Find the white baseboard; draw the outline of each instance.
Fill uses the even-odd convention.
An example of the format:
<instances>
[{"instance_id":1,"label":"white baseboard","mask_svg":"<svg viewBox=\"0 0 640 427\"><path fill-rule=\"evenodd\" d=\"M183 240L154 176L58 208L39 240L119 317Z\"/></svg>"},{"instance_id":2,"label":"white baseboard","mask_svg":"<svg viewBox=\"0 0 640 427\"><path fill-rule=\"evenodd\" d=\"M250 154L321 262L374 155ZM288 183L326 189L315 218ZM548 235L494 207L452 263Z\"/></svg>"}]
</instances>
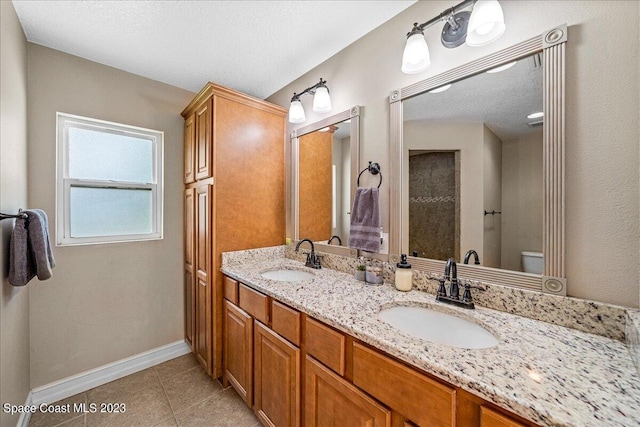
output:
<instances>
[{"instance_id":1,"label":"white baseboard","mask_svg":"<svg viewBox=\"0 0 640 427\"><path fill-rule=\"evenodd\" d=\"M53 403L115 380L191 352L190 346L184 341L178 341L173 343L132 356L58 381L34 389L30 392L31 404L38 405L42 403Z\"/></svg>"},{"instance_id":2,"label":"white baseboard","mask_svg":"<svg viewBox=\"0 0 640 427\"><path fill-rule=\"evenodd\" d=\"M31 412L25 411L26 412L22 412L20 416L16 425L16 427L28 427L31 416ZM31 406L33 403L33 395L31 391L29 391L25 402L25 406Z\"/></svg>"}]
</instances>

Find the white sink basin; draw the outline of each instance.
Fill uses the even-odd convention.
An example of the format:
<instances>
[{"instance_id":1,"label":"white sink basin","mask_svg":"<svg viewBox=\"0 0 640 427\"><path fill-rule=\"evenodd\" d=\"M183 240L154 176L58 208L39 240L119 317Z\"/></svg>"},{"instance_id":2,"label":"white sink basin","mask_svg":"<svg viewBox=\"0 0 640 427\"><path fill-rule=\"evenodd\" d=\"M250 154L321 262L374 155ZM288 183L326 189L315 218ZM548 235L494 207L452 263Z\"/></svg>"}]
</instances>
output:
<instances>
[{"instance_id":1,"label":"white sink basin","mask_svg":"<svg viewBox=\"0 0 640 427\"><path fill-rule=\"evenodd\" d=\"M275 270L267 271L261 274L264 278L272 280L287 282L292 282L308 280L312 279L314 276L314 274L310 272L300 270L280 269Z\"/></svg>"},{"instance_id":2,"label":"white sink basin","mask_svg":"<svg viewBox=\"0 0 640 427\"><path fill-rule=\"evenodd\" d=\"M488 331L479 325L461 318L423 307L397 306L379 311L379 317L393 327L399 330L420 338L436 343L458 348L473 349L489 348L497 345L499 341Z\"/></svg>"}]
</instances>

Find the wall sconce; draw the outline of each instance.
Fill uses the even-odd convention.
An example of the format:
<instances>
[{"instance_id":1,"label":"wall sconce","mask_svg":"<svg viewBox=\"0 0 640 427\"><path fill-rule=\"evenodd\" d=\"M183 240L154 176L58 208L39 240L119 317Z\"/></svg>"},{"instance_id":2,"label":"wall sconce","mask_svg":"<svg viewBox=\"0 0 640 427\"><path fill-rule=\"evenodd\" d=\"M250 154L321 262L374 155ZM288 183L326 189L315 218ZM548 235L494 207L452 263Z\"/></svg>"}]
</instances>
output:
<instances>
[{"instance_id":1,"label":"wall sconce","mask_svg":"<svg viewBox=\"0 0 640 427\"><path fill-rule=\"evenodd\" d=\"M329 91L324 80L320 77L320 82L313 86L307 88L299 94L294 92L289 111L289 123L303 123L306 119L304 109L300 100L300 97L306 94L310 94L314 95L313 102L313 111L320 113L330 112L332 108Z\"/></svg>"},{"instance_id":2,"label":"wall sconce","mask_svg":"<svg viewBox=\"0 0 640 427\"><path fill-rule=\"evenodd\" d=\"M414 74L424 71L431 63L428 49L423 30L441 21L447 21L442 31L441 42L446 48L455 48L466 42L470 46L481 46L491 43L501 36L505 32L504 16L500 5L497 0L466 0L442 12L439 16L438 16L422 24L415 23L412 29L407 35L407 40L402 59L402 71L407 74ZM462 10L473 5L472 12Z\"/></svg>"}]
</instances>

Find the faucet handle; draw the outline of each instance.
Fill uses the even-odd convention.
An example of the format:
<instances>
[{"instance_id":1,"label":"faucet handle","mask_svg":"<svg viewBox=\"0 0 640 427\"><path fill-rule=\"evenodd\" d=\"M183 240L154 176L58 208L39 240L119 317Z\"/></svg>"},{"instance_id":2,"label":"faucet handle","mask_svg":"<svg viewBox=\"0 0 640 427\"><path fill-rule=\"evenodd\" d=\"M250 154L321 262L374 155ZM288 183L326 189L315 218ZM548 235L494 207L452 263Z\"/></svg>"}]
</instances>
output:
<instances>
[{"instance_id":1,"label":"faucet handle","mask_svg":"<svg viewBox=\"0 0 640 427\"><path fill-rule=\"evenodd\" d=\"M464 286L464 290L463 294L462 301L466 303L471 303L473 300L471 292L471 286L469 283L465 283Z\"/></svg>"},{"instance_id":2,"label":"faucet handle","mask_svg":"<svg viewBox=\"0 0 640 427\"><path fill-rule=\"evenodd\" d=\"M321 262L324 257L324 255L320 255L316 254L315 257L314 263L314 267L315 269L319 269L323 266L321 266Z\"/></svg>"},{"instance_id":3,"label":"faucet handle","mask_svg":"<svg viewBox=\"0 0 640 427\"><path fill-rule=\"evenodd\" d=\"M486 291L486 289L479 286L475 286L470 284L471 283L464 283L464 290L463 294L462 301L466 303L470 303L473 302L472 294L471 293L471 289L475 289L483 291Z\"/></svg>"},{"instance_id":4,"label":"faucet handle","mask_svg":"<svg viewBox=\"0 0 640 427\"><path fill-rule=\"evenodd\" d=\"M447 278L443 277L437 281L440 283L437 291L437 295L440 296L446 296L446 290L445 283L446 279Z\"/></svg>"},{"instance_id":5,"label":"faucet handle","mask_svg":"<svg viewBox=\"0 0 640 427\"><path fill-rule=\"evenodd\" d=\"M312 253L314 252L303 252L304 256L305 254L306 256L305 266L309 267L313 266L315 258L315 255Z\"/></svg>"}]
</instances>

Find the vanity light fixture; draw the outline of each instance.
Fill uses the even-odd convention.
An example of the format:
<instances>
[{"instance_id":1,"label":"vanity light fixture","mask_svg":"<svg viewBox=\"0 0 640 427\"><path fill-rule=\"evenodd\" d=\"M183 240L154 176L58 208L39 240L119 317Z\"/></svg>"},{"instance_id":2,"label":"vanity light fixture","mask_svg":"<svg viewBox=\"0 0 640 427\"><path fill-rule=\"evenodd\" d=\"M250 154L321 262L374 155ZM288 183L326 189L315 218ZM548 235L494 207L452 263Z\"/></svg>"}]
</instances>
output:
<instances>
[{"instance_id":1,"label":"vanity light fixture","mask_svg":"<svg viewBox=\"0 0 640 427\"><path fill-rule=\"evenodd\" d=\"M466 0L446 10L436 17L422 24L414 23L412 30L408 33L402 61L402 71L407 74L414 74L424 71L431 64L428 46L424 37L424 29L429 27L441 21L446 21L441 34L441 43L448 48L455 48L466 42L470 46L480 46L488 44L500 37L505 32L504 16L498 0ZM468 6L473 6L472 12L464 11Z\"/></svg>"},{"instance_id":2,"label":"vanity light fixture","mask_svg":"<svg viewBox=\"0 0 640 427\"><path fill-rule=\"evenodd\" d=\"M541 118L545 115L544 114L543 112L536 112L531 114L530 114L526 117L529 119L534 119Z\"/></svg>"},{"instance_id":3,"label":"vanity light fixture","mask_svg":"<svg viewBox=\"0 0 640 427\"><path fill-rule=\"evenodd\" d=\"M294 93L293 98L292 96L289 112L289 123L303 123L307 119L301 102L300 97L306 94L310 94L314 95L313 104L313 111L320 113L330 112L332 108L329 91L326 85L326 81L320 78L320 82L306 89L300 93Z\"/></svg>"}]
</instances>

